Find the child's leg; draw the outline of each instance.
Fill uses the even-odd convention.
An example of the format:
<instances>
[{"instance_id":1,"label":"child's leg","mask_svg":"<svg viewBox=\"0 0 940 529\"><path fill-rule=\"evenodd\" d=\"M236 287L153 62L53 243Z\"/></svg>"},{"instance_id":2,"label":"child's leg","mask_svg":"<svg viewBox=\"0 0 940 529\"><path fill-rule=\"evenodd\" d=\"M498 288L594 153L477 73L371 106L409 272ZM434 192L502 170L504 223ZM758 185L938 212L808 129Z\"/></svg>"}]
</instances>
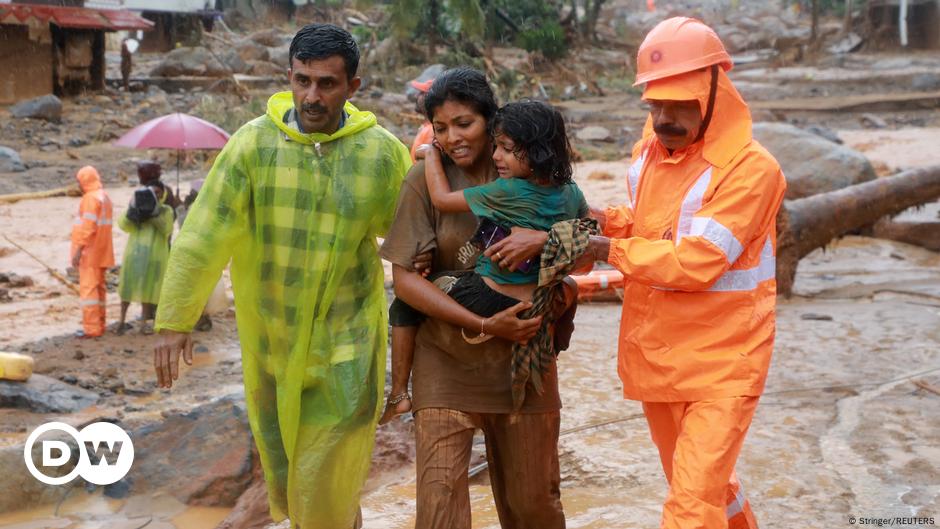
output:
<instances>
[{"instance_id":1,"label":"child's leg","mask_svg":"<svg viewBox=\"0 0 940 529\"><path fill-rule=\"evenodd\" d=\"M565 309L562 313L556 320L554 326L554 336L556 353L567 349L570 344L570 339L574 330L574 324L573 322L577 308L578 285L571 277L565 277L562 283L565 294Z\"/></svg>"},{"instance_id":2,"label":"child's leg","mask_svg":"<svg viewBox=\"0 0 940 529\"><path fill-rule=\"evenodd\" d=\"M391 374L392 378L391 389L384 412L380 419L378 424L385 424L396 416L411 411L411 402L408 389L412 367L416 336L418 328L417 326L393 326L391 333Z\"/></svg>"}]
</instances>

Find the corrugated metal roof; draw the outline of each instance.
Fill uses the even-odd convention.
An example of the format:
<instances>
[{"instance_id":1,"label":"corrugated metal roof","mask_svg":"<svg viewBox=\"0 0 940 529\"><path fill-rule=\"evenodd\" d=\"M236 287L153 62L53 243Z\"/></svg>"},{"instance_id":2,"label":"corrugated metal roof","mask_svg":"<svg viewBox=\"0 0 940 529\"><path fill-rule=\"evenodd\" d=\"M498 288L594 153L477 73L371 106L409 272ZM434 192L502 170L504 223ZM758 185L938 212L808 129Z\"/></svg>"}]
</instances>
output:
<instances>
[{"instance_id":1,"label":"corrugated metal roof","mask_svg":"<svg viewBox=\"0 0 940 529\"><path fill-rule=\"evenodd\" d=\"M9 3L0 5L0 24L28 25L35 22L44 23L51 23L61 27L70 28L117 30L147 30L152 28L154 23L130 11L122 10L97 9Z\"/></svg>"}]
</instances>

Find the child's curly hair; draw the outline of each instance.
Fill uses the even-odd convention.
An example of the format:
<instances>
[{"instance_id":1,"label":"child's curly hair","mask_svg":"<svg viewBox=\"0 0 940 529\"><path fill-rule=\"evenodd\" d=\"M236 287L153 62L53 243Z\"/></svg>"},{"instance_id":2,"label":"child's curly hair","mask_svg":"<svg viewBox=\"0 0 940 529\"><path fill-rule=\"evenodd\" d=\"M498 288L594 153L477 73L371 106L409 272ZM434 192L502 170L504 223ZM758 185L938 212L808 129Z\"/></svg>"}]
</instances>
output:
<instances>
[{"instance_id":1,"label":"child's curly hair","mask_svg":"<svg viewBox=\"0 0 940 529\"><path fill-rule=\"evenodd\" d=\"M513 154L520 160L526 159L536 179L554 186L560 186L572 182L571 149L566 132L564 120L560 112L550 105L539 101L523 100L506 104L499 109L492 121L490 132L494 138L504 134L514 142L516 147Z\"/></svg>"}]
</instances>

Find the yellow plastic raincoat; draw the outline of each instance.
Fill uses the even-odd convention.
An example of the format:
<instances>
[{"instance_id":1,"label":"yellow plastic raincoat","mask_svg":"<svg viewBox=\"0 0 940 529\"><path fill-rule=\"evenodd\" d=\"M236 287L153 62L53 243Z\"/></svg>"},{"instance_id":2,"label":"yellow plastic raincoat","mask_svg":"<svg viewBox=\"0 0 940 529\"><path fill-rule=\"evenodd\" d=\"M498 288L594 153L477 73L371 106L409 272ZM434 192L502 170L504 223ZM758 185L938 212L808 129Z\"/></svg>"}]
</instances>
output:
<instances>
[{"instance_id":1,"label":"yellow plastic raincoat","mask_svg":"<svg viewBox=\"0 0 940 529\"><path fill-rule=\"evenodd\" d=\"M283 121L293 104L289 91L271 96L266 115L253 120L236 132L217 158L173 246L156 319L156 328L187 332L192 329L223 269L230 258L249 419L265 472L272 516L277 520L289 515L295 527L334 529L352 527L357 514L360 490L368 474L378 411L384 384L387 325L383 270L377 252L376 236L384 233L393 219L400 184L411 163L407 148L376 123L374 115L347 104L345 125L333 135L299 133Z\"/></svg>"},{"instance_id":2,"label":"yellow plastic raincoat","mask_svg":"<svg viewBox=\"0 0 940 529\"><path fill-rule=\"evenodd\" d=\"M126 213L118 218L118 227L129 235L123 257L118 290L122 302L136 302L152 304L158 304L160 291L169 255L169 238L172 233L173 223L173 211L168 205L160 204L158 215L138 224L127 218Z\"/></svg>"}]
</instances>

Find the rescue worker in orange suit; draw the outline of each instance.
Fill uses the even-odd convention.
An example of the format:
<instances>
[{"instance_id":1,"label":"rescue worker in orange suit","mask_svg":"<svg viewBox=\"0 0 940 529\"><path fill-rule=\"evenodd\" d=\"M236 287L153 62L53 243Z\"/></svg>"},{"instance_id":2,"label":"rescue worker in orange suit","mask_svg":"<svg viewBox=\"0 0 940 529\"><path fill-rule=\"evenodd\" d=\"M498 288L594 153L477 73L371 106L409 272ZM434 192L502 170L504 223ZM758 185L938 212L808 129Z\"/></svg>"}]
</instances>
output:
<instances>
[{"instance_id":1,"label":"rescue worker in orange suit","mask_svg":"<svg viewBox=\"0 0 940 529\"><path fill-rule=\"evenodd\" d=\"M423 158L423 153L419 154L418 149L421 145L431 144L434 138L433 126L426 118L415 137L412 145L410 149L411 158L413 162L419 158ZM418 91L415 104L415 111L423 116L425 115L424 98L434 81L434 78L422 82L415 80L410 81L409 85Z\"/></svg>"},{"instance_id":2,"label":"rescue worker in orange suit","mask_svg":"<svg viewBox=\"0 0 940 529\"><path fill-rule=\"evenodd\" d=\"M83 193L77 217L74 222L71 237L71 265L79 271L79 285L83 322L83 330L78 333L78 337L91 338L101 336L105 331L105 317L106 291L105 274L107 269L115 265L112 240L112 203L102 186L99 174L94 167L86 166L80 169L76 176Z\"/></svg>"},{"instance_id":3,"label":"rescue worker in orange suit","mask_svg":"<svg viewBox=\"0 0 940 529\"><path fill-rule=\"evenodd\" d=\"M651 111L641 140L635 145L627 179L627 204L593 212L603 226L603 236L593 237L590 246L596 259L607 261L624 274L625 284L619 344L618 370L626 398L641 401L669 486L660 526L666 529L757 528L756 520L733 470L766 380L775 334L775 219L787 186L777 161L752 137L749 109L726 74L733 62L715 32L700 21L677 16L663 21L648 34L638 51L636 85L645 84L643 96Z\"/></svg>"}]
</instances>

